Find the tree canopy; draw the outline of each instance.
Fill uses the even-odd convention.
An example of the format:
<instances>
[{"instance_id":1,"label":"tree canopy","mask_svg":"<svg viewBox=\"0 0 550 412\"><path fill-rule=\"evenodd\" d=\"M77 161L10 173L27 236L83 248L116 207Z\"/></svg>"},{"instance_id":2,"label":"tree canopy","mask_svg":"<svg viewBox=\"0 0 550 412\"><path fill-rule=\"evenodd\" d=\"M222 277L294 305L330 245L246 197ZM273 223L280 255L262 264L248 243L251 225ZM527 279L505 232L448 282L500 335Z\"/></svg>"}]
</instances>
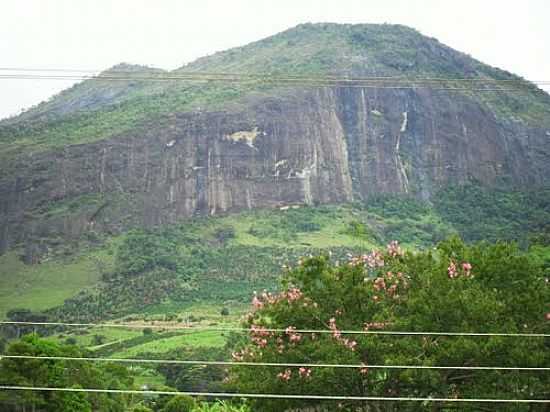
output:
<instances>
[{"instance_id":1,"label":"tree canopy","mask_svg":"<svg viewBox=\"0 0 550 412\"><path fill-rule=\"evenodd\" d=\"M397 336L369 334L353 335L341 333L346 330L438 332L533 333L550 331L548 319L550 296L548 282L542 270L514 245L505 243L466 245L456 237L439 244L436 249L418 252L404 252L396 242L390 243L386 250L376 250L361 256L349 256L349 260L337 262L328 255L303 259L296 268L289 269L284 279L282 292L278 294L262 293L253 297L254 310L248 315L247 326L253 330L232 356L236 361L351 364L363 366L356 369L316 368L235 367L230 377L231 384L242 392L328 395L461 398L548 399L550 384L549 372L533 371L400 369L371 369L368 365L550 367L549 341L536 337L471 336L437 336L431 335ZM369 404L365 410L433 410L434 404L412 402ZM257 400L256 405L261 411L276 411L308 405L308 402ZM357 403L323 404L329 409L356 410ZM514 404L510 410L542 410L533 405ZM303 330L328 329L330 333L297 333ZM464 405L463 410L479 410L479 405ZM280 329L286 332L274 333L265 329Z\"/></svg>"},{"instance_id":2,"label":"tree canopy","mask_svg":"<svg viewBox=\"0 0 550 412\"><path fill-rule=\"evenodd\" d=\"M0 362L0 384L14 386L108 389L123 389L131 387L133 380L124 366L109 364L99 366L91 362L85 362L73 360L55 360L2 358ZM50 412L110 412L125 411L129 401L125 395L99 393L18 391L1 391L0 396L0 410L5 411L13 411L28 410ZM75 345L64 345L40 338L36 335L28 335L9 345L5 355L28 355L40 357L76 357L87 356Z\"/></svg>"}]
</instances>

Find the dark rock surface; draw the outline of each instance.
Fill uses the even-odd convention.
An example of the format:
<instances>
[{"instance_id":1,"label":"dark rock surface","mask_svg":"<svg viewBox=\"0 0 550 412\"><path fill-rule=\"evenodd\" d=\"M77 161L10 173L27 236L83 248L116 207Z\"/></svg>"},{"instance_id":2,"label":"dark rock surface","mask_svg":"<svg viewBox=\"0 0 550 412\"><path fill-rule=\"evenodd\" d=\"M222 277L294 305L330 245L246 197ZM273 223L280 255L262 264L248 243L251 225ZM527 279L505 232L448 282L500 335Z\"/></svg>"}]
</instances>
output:
<instances>
[{"instance_id":1,"label":"dark rock surface","mask_svg":"<svg viewBox=\"0 0 550 412\"><path fill-rule=\"evenodd\" d=\"M135 131L94 143L68 146L61 149L21 156L16 163L17 174L0 175L0 251L24 243L28 252L27 261L36 262L34 255L44 252L43 238L51 245L58 239L77 238L86 232L116 232L132 226L157 226L198 214L209 215L262 207L274 208L294 204L334 203L365 199L377 193L408 193L428 200L442 186L475 179L487 185L504 184L526 186L547 185L550 179L550 129L529 127L520 122L505 123L475 100L460 93L425 89L383 90L325 87L300 90L271 97L249 98L239 110L174 113L160 123L144 124Z\"/></svg>"}]
</instances>

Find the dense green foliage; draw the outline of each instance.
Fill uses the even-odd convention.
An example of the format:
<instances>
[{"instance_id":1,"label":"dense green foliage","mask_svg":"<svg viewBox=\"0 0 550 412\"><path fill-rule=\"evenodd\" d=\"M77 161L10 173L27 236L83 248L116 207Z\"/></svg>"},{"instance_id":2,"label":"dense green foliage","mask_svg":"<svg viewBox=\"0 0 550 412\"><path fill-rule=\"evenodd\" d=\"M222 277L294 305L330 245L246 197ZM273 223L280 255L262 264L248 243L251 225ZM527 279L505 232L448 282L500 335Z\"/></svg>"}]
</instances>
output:
<instances>
[{"instance_id":1,"label":"dense green foliage","mask_svg":"<svg viewBox=\"0 0 550 412\"><path fill-rule=\"evenodd\" d=\"M249 342L232 356L238 361L312 363L364 364L364 369L244 367L233 369L232 382L237 389L244 392L373 396L394 396L459 398L547 398L550 385L550 374L535 372L467 371L455 370L369 369L367 365L514 366L549 367L550 353L544 338L517 338L489 337L344 335L341 330L377 329L402 331L461 332L548 333L550 329L546 319L550 292L542 270L513 245L503 243L468 246L456 238L439 244L437 251L404 253L394 244L385 251L357 257L339 266L324 256L305 259L301 265L285 275L283 292L277 295L261 294L254 301L256 310L249 316L247 326L253 328ZM307 402L258 400L255 407L263 411L279 411L289 407L306 407ZM432 410L432 404L386 404L385 410ZM293 329L330 329L330 334L297 334ZM545 410L544 406L514 405L500 410ZM353 411L353 402L344 402L340 407ZM286 333L265 332L264 328L284 329ZM477 406L463 405L460 410L479 410ZM329 411L337 405L325 405Z\"/></svg>"},{"instance_id":2,"label":"dense green foliage","mask_svg":"<svg viewBox=\"0 0 550 412\"><path fill-rule=\"evenodd\" d=\"M22 386L112 389L131 387L133 379L125 368L115 364L96 365L95 363L66 360L10 359L0 359L0 384ZM32 411L57 412L62 411L73 412L86 412L97 411L114 412L119 411L123 412L130 403L128 397L118 394L63 392L1 391L0 396L0 410L5 411L20 411L22 407ZM19 355L73 357L86 356L78 347L58 344L38 338L36 335L30 335L9 345L6 355Z\"/></svg>"},{"instance_id":3,"label":"dense green foliage","mask_svg":"<svg viewBox=\"0 0 550 412\"><path fill-rule=\"evenodd\" d=\"M450 223L466 240L471 241L487 240L493 242L499 240L515 240L526 242L530 234L542 231L544 226L550 222L550 189L522 190L489 189L475 184L467 184L469 185L450 187L442 191L435 197L434 206L443 220Z\"/></svg>"},{"instance_id":4,"label":"dense green foliage","mask_svg":"<svg viewBox=\"0 0 550 412\"><path fill-rule=\"evenodd\" d=\"M336 255L368 249L397 238L408 248L426 248L456 233L468 241L507 239L518 241L523 248L532 242L547 243L550 218L550 189L516 191L484 188L475 184L446 188L438 193L431 204L416 199L390 195L375 197L367 202L350 205L308 207L286 210L260 210L222 217L198 218L151 230L133 230L113 239L95 240L86 248L86 239L80 245L86 253L81 260L60 258L31 267L21 264L14 265L10 256L1 257L2 282L6 284L0 306L5 311L18 307L44 310L55 306L55 297L60 295L56 305L64 305L48 312L53 316L74 320L102 319L137 312L149 311L153 308L183 307L199 302L218 302L219 310L229 301L245 302L252 290L273 289L284 264L293 265L299 256L330 251ZM31 288L22 292L16 288L22 278L38 288L36 292ZM54 289L44 304L42 291L50 283ZM74 272L74 282L66 278ZM26 273L31 271L38 272L31 277ZM98 273L102 274L101 282L97 282Z\"/></svg>"},{"instance_id":5,"label":"dense green foliage","mask_svg":"<svg viewBox=\"0 0 550 412\"><path fill-rule=\"evenodd\" d=\"M201 403L193 409L193 412L249 412L252 410L248 406L244 405L233 405L227 402L223 401L219 401L214 403L207 403L205 402Z\"/></svg>"}]
</instances>

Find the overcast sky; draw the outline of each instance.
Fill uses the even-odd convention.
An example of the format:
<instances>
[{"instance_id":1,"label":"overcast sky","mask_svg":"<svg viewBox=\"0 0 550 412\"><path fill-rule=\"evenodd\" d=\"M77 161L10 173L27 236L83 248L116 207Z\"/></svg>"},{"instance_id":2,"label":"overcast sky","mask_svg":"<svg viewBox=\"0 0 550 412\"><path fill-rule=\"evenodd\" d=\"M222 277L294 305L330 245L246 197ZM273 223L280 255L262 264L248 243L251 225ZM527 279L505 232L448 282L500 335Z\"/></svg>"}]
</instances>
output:
<instances>
[{"instance_id":1,"label":"overcast sky","mask_svg":"<svg viewBox=\"0 0 550 412\"><path fill-rule=\"evenodd\" d=\"M452 47L490 64L513 72L531 80L550 80L550 0L292 0L1 0L0 5L0 67L95 69L103 70L120 62L136 63L169 69L173 69L204 55L257 40L305 22L378 23L396 23L408 25ZM0 118L17 113L22 109L38 103L69 86L70 82L55 80L0 80Z\"/></svg>"}]
</instances>

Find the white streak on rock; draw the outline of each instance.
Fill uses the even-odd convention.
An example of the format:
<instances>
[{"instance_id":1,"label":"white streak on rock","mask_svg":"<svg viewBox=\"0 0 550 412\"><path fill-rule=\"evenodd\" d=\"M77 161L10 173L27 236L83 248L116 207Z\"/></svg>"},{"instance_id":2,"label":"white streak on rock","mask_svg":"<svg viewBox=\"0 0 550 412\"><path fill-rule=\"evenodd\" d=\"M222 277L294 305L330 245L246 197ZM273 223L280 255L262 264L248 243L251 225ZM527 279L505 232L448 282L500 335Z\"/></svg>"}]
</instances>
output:
<instances>
[{"instance_id":1,"label":"white streak on rock","mask_svg":"<svg viewBox=\"0 0 550 412\"><path fill-rule=\"evenodd\" d=\"M408 121L408 114L405 110L405 112L403 112L403 120L400 131L401 133L405 132L407 127Z\"/></svg>"}]
</instances>

